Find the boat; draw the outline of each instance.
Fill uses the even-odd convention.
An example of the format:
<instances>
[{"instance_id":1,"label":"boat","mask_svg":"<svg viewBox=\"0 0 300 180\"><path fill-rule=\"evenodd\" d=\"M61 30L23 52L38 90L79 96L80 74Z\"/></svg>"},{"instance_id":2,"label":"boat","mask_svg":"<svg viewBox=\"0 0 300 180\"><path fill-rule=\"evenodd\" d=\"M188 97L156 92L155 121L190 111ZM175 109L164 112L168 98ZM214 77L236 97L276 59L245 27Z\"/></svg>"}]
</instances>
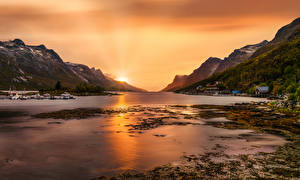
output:
<instances>
[{"instance_id":1,"label":"boat","mask_svg":"<svg viewBox=\"0 0 300 180\"><path fill-rule=\"evenodd\" d=\"M67 92L63 92L65 93L61 94L60 99L66 99L64 100L71 99L75 99L74 96L73 96L69 93Z\"/></svg>"},{"instance_id":2,"label":"boat","mask_svg":"<svg viewBox=\"0 0 300 180\"><path fill-rule=\"evenodd\" d=\"M43 98L46 99L51 99L51 95L47 93L45 94L43 94Z\"/></svg>"},{"instance_id":3,"label":"boat","mask_svg":"<svg viewBox=\"0 0 300 180\"><path fill-rule=\"evenodd\" d=\"M17 94L12 96L9 98L12 100L17 100L21 97Z\"/></svg>"},{"instance_id":4,"label":"boat","mask_svg":"<svg viewBox=\"0 0 300 180\"><path fill-rule=\"evenodd\" d=\"M35 99L38 99L39 100L43 99L41 95L39 93L37 94L36 94L32 96L34 100Z\"/></svg>"},{"instance_id":5,"label":"boat","mask_svg":"<svg viewBox=\"0 0 300 180\"><path fill-rule=\"evenodd\" d=\"M29 99L29 97L22 95L18 98L21 100L25 100Z\"/></svg>"}]
</instances>

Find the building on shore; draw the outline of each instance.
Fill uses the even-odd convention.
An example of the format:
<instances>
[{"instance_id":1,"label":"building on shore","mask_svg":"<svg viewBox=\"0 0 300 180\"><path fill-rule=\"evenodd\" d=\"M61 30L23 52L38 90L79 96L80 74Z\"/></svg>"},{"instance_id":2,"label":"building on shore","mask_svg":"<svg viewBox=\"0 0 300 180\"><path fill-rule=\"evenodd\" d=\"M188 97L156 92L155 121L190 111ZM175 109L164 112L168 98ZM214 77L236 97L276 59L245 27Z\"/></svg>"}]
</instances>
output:
<instances>
[{"instance_id":1,"label":"building on shore","mask_svg":"<svg viewBox=\"0 0 300 180\"><path fill-rule=\"evenodd\" d=\"M217 83L211 84L206 85L206 87L204 93L209 94L216 94L220 93L220 90L218 86L219 82L215 82Z\"/></svg>"},{"instance_id":2,"label":"building on shore","mask_svg":"<svg viewBox=\"0 0 300 180\"><path fill-rule=\"evenodd\" d=\"M232 90L232 94L235 95L241 94L241 91L237 90Z\"/></svg>"},{"instance_id":3,"label":"building on shore","mask_svg":"<svg viewBox=\"0 0 300 180\"><path fill-rule=\"evenodd\" d=\"M263 97L267 97L269 94L269 87L267 86L258 86L257 88L256 86L255 92L256 96Z\"/></svg>"}]
</instances>

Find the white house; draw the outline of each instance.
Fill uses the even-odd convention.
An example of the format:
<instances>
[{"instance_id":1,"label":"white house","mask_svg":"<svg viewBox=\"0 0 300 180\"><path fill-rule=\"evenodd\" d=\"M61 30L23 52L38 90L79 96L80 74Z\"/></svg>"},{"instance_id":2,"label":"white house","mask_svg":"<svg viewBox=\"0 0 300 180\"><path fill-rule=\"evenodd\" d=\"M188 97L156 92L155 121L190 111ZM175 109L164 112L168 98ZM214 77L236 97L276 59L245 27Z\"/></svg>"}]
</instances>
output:
<instances>
[{"instance_id":1,"label":"white house","mask_svg":"<svg viewBox=\"0 0 300 180\"><path fill-rule=\"evenodd\" d=\"M269 87L267 86L258 86L260 87L256 87L255 94L258 95L268 94L269 92Z\"/></svg>"}]
</instances>

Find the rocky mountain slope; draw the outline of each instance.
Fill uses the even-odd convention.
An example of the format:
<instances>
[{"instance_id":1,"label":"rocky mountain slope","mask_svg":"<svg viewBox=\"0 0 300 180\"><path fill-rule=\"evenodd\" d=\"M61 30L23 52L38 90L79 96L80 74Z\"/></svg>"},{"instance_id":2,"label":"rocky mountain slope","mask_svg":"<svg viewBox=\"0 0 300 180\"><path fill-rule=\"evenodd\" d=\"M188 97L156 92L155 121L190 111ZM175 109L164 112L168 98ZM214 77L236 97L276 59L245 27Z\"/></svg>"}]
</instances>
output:
<instances>
[{"instance_id":1,"label":"rocky mountain slope","mask_svg":"<svg viewBox=\"0 0 300 180\"><path fill-rule=\"evenodd\" d=\"M256 57L272 49L285 42L291 41L300 36L300 18L297 18L289 24L279 29L275 36L273 40L268 43L264 46L257 50L252 56L252 58Z\"/></svg>"},{"instance_id":2,"label":"rocky mountain slope","mask_svg":"<svg viewBox=\"0 0 300 180\"><path fill-rule=\"evenodd\" d=\"M222 62L216 70L215 73L222 72L227 69L235 66L243 62L248 59L259 49L264 46L269 42L265 40L265 41L262 42L257 44L252 45L248 45L239 49L234 50L228 57L224 58L224 62L223 60Z\"/></svg>"},{"instance_id":3,"label":"rocky mountain slope","mask_svg":"<svg viewBox=\"0 0 300 180\"><path fill-rule=\"evenodd\" d=\"M176 90L192 84L208 77L213 74L218 67L222 61L222 60L218 58L211 57L205 61L200 67L196 69L189 75L179 76L180 75L175 76L175 77L172 83L170 84L165 88L161 91L174 91Z\"/></svg>"},{"instance_id":4,"label":"rocky mountain slope","mask_svg":"<svg viewBox=\"0 0 300 180\"><path fill-rule=\"evenodd\" d=\"M193 84L209 77L215 73L221 72L227 69L235 66L243 62L251 57L255 51L264 46L269 42L267 41L263 41L263 42L256 44L252 45L248 45L239 49L234 50L228 57L224 58L224 60L218 58L212 57L211 57L201 64L201 66L195 70L190 75L178 76L178 75L174 78L173 82L161 91L174 91L185 87Z\"/></svg>"},{"instance_id":5,"label":"rocky mountain slope","mask_svg":"<svg viewBox=\"0 0 300 180\"><path fill-rule=\"evenodd\" d=\"M248 60L234 67L217 74L178 91L179 92L190 92L195 91L196 87L200 85L204 86L209 83L213 83L216 81L222 81L227 88L232 90L234 89L249 93L253 93L255 86L262 84L266 84L274 94L293 93L299 88L300 84L299 80L300 78L300 19L298 18L290 24L280 29L272 41L258 50L258 53Z\"/></svg>"},{"instance_id":6,"label":"rocky mountain slope","mask_svg":"<svg viewBox=\"0 0 300 180\"><path fill-rule=\"evenodd\" d=\"M124 91L145 91L145 90L135 87L125 82L123 82L117 81L109 77L104 75L104 74L100 69L90 68L88 66L81 64L77 64L68 62L64 63L68 66L71 71L75 74L83 81L89 84L98 85L104 87L109 90Z\"/></svg>"},{"instance_id":7,"label":"rocky mountain slope","mask_svg":"<svg viewBox=\"0 0 300 180\"><path fill-rule=\"evenodd\" d=\"M51 49L47 49L44 45L34 46L26 45L21 39L16 39L12 41L6 41L0 42L0 89L7 89L12 86L18 89L44 89L53 88L56 82L60 80L64 87L73 87L80 83L84 82L89 84L101 86L108 90L135 91L141 91L141 89L132 86L126 83L116 81L104 75L101 71L94 68L90 68L84 65L69 63L65 63L55 51Z\"/></svg>"}]
</instances>

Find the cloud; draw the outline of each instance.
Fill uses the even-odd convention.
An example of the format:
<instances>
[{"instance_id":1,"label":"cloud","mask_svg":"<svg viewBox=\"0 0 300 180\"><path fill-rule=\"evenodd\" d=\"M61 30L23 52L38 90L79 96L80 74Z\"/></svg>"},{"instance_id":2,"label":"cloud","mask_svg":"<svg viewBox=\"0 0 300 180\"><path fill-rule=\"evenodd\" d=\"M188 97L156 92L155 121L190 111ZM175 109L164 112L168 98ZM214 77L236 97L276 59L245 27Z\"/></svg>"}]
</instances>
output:
<instances>
[{"instance_id":1,"label":"cloud","mask_svg":"<svg viewBox=\"0 0 300 180\"><path fill-rule=\"evenodd\" d=\"M107 12L114 20L122 22L121 24L129 24L132 26L138 26L142 27L147 26L161 26L159 27L173 26L173 28L181 28L204 31L217 31L221 29L229 31L239 30L240 29L255 25L259 25L262 21L268 21L275 18L282 19L294 18L300 15L299 6L300 8L300 0L287 0L283 2L282 0L125 0L121 1L117 0L108 0L102 1L94 0L95 7L105 4ZM97 10L94 10L94 15L98 16Z\"/></svg>"},{"instance_id":2,"label":"cloud","mask_svg":"<svg viewBox=\"0 0 300 180\"><path fill-rule=\"evenodd\" d=\"M109 0L110 7L114 7L117 12L124 11L133 16L146 16L164 18L164 17L171 18L179 18L212 17L233 17L238 15L242 16L265 15L272 15L299 14L299 9L300 1L296 0L286 0L283 4L282 0L142 0L126 0L122 1L116 0ZM104 1L95 1L101 3Z\"/></svg>"},{"instance_id":3,"label":"cloud","mask_svg":"<svg viewBox=\"0 0 300 180\"><path fill-rule=\"evenodd\" d=\"M31 0L27 3L15 5L7 3L0 3L0 23L5 25L0 28L1 33L9 29L14 31L18 28L22 28L26 31L40 31L50 33L60 33L64 34L75 33L87 33L108 32L120 28L134 27L157 26L169 28L169 27L202 31L232 31L242 29L257 24L258 19L267 21L271 18L279 18L300 16L299 8L300 4L300 0L286 0L283 4L281 0L181 0L125 0L121 1L117 0L78 0L74 1L64 0L59 1L55 0L42 3L37 0Z\"/></svg>"}]
</instances>

